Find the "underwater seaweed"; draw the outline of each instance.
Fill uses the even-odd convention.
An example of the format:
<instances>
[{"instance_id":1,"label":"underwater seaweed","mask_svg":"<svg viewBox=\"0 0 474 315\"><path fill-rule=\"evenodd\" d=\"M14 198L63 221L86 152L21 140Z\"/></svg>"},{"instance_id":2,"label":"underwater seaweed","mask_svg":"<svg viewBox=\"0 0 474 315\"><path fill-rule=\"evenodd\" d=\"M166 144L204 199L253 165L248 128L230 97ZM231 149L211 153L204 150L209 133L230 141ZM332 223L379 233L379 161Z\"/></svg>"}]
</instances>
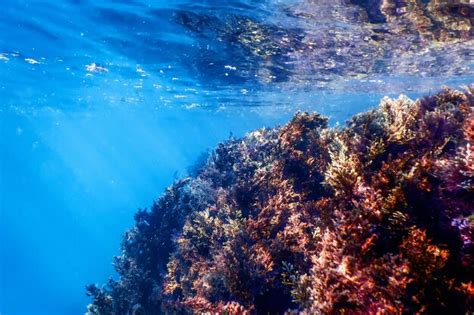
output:
<instances>
[{"instance_id":1,"label":"underwater seaweed","mask_svg":"<svg viewBox=\"0 0 474 315\"><path fill-rule=\"evenodd\" d=\"M437 94L414 101L402 96L397 99L384 98L378 108L355 116L342 128L329 128L327 119L318 114L298 113L286 126L255 131L240 139L231 139L219 145L193 176L176 182L149 210L139 210L135 217L136 225L124 235L121 254L114 261L119 278L102 287L89 285L86 290L93 300L88 307L88 314L156 314L161 313L204 314L365 314L438 313L463 314L474 311L473 261L474 167L474 85L460 92L446 88Z\"/></svg>"}]
</instances>

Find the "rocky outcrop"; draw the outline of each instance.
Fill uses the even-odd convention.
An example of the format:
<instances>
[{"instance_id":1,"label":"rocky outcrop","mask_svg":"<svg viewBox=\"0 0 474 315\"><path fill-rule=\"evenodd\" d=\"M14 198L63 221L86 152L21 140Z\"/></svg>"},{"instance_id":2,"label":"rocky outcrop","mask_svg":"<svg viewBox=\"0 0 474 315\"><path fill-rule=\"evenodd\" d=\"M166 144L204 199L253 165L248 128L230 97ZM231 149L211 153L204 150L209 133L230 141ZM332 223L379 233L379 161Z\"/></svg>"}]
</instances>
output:
<instances>
[{"instance_id":1,"label":"rocky outcrop","mask_svg":"<svg viewBox=\"0 0 474 315\"><path fill-rule=\"evenodd\" d=\"M437 94L414 101L402 96L397 99L384 98L378 108L355 116L342 128L329 128L326 118L317 114L299 113L284 127L257 130L240 139L230 140L218 146L194 177L178 181L148 210L139 210L135 217L136 225L124 235L121 254L114 261L119 278L100 288L94 285L87 287L93 301L88 307L88 314L156 314L160 313L233 314L326 314L427 313L464 314L473 311L473 294L474 132L473 87L461 91L445 89Z\"/></svg>"}]
</instances>

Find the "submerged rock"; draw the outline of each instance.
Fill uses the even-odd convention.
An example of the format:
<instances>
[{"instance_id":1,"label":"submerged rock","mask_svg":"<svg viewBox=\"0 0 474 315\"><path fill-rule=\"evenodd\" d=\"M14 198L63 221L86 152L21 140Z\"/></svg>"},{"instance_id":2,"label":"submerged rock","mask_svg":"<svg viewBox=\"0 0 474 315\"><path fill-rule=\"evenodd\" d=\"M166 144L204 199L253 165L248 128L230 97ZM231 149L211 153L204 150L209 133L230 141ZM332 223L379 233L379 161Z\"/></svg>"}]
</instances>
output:
<instances>
[{"instance_id":1,"label":"submerged rock","mask_svg":"<svg viewBox=\"0 0 474 315\"><path fill-rule=\"evenodd\" d=\"M473 74L474 16L474 5L468 1L372 0L301 0L266 8L271 11L265 19L259 19L243 9L231 14L215 11L190 9L178 11L174 14L176 22L185 28L187 33L212 49L200 52L203 63L192 63L193 69L202 68L199 72L209 75L212 79L220 78L225 82L243 83L253 79L262 84L290 82L299 85L310 84L322 89L345 90L344 82L350 79L376 79L383 74L404 76L416 74L422 77L468 75ZM232 73L232 81L220 71L229 59L237 65L237 71ZM224 48L218 52L211 52L216 42Z\"/></svg>"},{"instance_id":2,"label":"submerged rock","mask_svg":"<svg viewBox=\"0 0 474 315\"><path fill-rule=\"evenodd\" d=\"M277 314L287 313L320 314L345 313L364 314L387 313L426 313L465 314L473 311L473 287L474 139L474 86L462 92L446 89L437 94L414 101L402 96L397 99L384 98L378 108L355 116L342 128L329 128L326 118L317 114L299 113L284 127L257 130L242 138L221 143L194 176L176 181L149 210L139 210L135 217L136 225L124 235L121 255L115 258L115 266L120 277L101 288L91 284L87 289L93 301L88 307L88 314L156 314L160 313Z\"/></svg>"}]
</instances>

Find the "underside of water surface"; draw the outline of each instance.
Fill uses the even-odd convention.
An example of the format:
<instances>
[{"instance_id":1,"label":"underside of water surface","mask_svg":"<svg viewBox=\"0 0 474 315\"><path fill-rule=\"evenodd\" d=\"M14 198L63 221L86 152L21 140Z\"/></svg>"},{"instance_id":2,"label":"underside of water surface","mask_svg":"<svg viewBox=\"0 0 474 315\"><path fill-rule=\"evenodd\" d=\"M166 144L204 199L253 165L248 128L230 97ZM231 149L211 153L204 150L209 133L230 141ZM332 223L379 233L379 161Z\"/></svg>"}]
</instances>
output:
<instances>
[{"instance_id":1,"label":"underside of water surface","mask_svg":"<svg viewBox=\"0 0 474 315\"><path fill-rule=\"evenodd\" d=\"M474 312L473 228L474 224L474 3L468 0L282 0L170 1L4 0L0 6L0 314L124 314L468 314Z\"/></svg>"}]
</instances>

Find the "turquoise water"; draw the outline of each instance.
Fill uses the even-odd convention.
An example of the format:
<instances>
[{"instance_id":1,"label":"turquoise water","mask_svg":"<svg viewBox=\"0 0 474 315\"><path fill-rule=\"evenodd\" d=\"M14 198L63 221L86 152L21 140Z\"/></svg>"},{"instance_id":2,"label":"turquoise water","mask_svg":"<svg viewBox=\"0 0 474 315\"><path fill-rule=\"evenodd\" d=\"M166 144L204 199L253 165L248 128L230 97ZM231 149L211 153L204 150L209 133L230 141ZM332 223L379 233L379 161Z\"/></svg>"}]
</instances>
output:
<instances>
[{"instance_id":1,"label":"turquoise water","mask_svg":"<svg viewBox=\"0 0 474 315\"><path fill-rule=\"evenodd\" d=\"M352 115L375 106L383 95L396 96L402 92L415 97L436 91L444 84L454 87L473 82L473 49L470 41L453 44L448 51L426 45L422 54L395 55L386 53L374 63L374 48L356 45L348 51L341 49L349 44L331 40L336 37L326 29L338 30L349 43L352 35L363 32L357 25L357 19L334 20L328 12L336 12L338 2L326 4L315 1L183 1L4 1L0 14L0 314L82 314L88 302L84 289L87 283L104 283L113 272L112 257L118 253L122 233L131 225L136 209L147 207L175 179L184 176L201 155L221 141L242 135L252 129L285 123L297 110L318 111L330 117L332 124L342 123ZM360 8L354 6L349 8L357 13Z\"/></svg>"}]
</instances>

